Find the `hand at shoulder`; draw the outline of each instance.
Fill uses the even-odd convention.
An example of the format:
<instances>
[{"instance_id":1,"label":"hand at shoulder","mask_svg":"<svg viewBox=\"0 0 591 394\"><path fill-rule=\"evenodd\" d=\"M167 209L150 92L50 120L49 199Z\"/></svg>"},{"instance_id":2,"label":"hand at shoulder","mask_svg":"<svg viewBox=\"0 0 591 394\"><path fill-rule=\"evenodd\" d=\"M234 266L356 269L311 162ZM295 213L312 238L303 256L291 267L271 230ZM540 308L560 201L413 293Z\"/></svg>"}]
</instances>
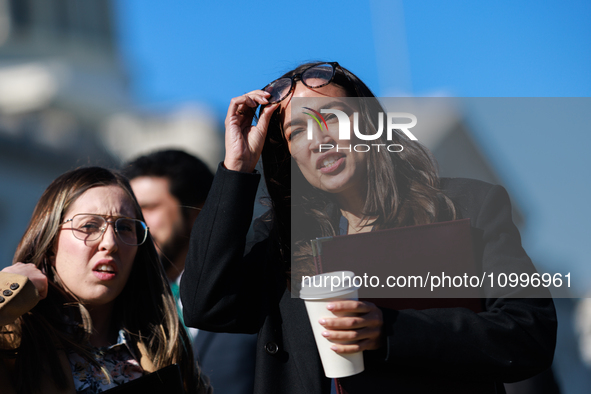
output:
<instances>
[{"instance_id":1,"label":"hand at shoulder","mask_svg":"<svg viewBox=\"0 0 591 394\"><path fill-rule=\"evenodd\" d=\"M47 296L48 286L47 278L45 274L37 268L34 264L17 262L13 265L7 267L1 270L0 272L23 275L27 277L33 284L37 290L42 300Z\"/></svg>"}]
</instances>

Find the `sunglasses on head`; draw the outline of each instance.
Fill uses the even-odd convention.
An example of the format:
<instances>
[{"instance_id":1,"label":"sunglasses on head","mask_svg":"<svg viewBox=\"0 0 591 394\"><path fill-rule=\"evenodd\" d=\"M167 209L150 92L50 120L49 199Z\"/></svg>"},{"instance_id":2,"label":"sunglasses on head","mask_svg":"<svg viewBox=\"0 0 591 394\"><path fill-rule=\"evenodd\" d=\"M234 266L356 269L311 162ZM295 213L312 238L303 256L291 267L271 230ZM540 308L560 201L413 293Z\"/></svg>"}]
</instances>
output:
<instances>
[{"instance_id":1,"label":"sunglasses on head","mask_svg":"<svg viewBox=\"0 0 591 394\"><path fill-rule=\"evenodd\" d=\"M307 68L300 73L295 74L290 77L283 77L276 80L265 86L262 90L271 94L267 101L271 104L280 102L290 95L294 88L296 83L300 80L307 88L319 88L327 85L333 80L336 73L336 67L340 67L342 73L349 78L341 67L337 62L328 62L313 65Z\"/></svg>"}]
</instances>

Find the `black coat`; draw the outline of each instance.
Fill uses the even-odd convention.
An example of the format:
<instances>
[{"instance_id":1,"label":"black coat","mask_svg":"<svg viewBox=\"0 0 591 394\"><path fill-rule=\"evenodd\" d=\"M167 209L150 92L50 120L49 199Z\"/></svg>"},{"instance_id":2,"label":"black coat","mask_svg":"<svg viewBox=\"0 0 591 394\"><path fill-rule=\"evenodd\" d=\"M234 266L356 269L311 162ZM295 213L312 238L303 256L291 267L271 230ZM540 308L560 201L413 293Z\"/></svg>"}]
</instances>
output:
<instances>
[{"instance_id":1,"label":"black coat","mask_svg":"<svg viewBox=\"0 0 591 394\"><path fill-rule=\"evenodd\" d=\"M277 262L268 238L261 240L244 256L246 234L251 223L253 206L260 175L229 171L220 166L205 205L195 224L181 288L185 324L210 331L259 333L254 393L330 393L330 380L325 378L307 314L302 300L291 297L286 288L284 265ZM485 299L485 311L478 314L463 308L416 310L383 310L386 346L380 350L364 352L366 371L342 381L350 387L372 383L379 387L365 392L380 391L402 393L504 393L502 382L518 381L534 375L549 367L552 362L556 338L556 317L552 299ZM512 222L509 198L504 188L469 179L443 179L442 188L455 203L461 217L471 219L471 225L477 234L475 249L484 271L493 272L506 265L518 265L525 271L533 271L531 261L522 248L518 231Z\"/></svg>"}]
</instances>

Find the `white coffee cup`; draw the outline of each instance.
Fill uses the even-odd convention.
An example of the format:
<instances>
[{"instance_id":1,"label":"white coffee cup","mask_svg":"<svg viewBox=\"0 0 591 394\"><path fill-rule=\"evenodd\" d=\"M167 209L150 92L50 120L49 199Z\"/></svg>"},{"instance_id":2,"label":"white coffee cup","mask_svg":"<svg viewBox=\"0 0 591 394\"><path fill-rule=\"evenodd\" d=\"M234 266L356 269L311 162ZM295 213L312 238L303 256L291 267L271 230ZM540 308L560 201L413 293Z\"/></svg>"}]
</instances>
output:
<instances>
[{"instance_id":1,"label":"white coffee cup","mask_svg":"<svg viewBox=\"0 0 591 394\"><path fill-rule=\"evenodd\" d=\"M330 318L347 316L341 312L337 315L326 308L331 301L340 300L358 300L358 287L353 284L354 273L350 271L338 271L329 273L320 274L304 280L299 296L304 300L326 377L331 378L340 378L357 374L364 371L363 352L348 354L338 354L330 348L334 344L321 334L327 330L318 322L322 318Z\"/></svg>"}]
</instances>

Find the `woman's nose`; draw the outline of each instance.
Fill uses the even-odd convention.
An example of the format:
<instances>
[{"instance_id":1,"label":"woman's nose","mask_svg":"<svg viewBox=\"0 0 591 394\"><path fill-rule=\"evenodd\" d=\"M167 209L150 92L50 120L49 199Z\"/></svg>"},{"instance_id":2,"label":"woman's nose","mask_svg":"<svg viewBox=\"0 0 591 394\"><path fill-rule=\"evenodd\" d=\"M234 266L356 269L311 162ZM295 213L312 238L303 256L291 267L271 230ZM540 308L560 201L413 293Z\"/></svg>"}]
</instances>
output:
<instances>
[{"instance_id":1,"label":"woman's nose","mask_svg":"<svg viewBox=\"0 0 591 394\"><path fill-rule=\"evenodd\" d=\"M312 128L312 138L310 146L310 149L315 152L324 151L335 147L336 143L330 131L331 130L327 130L325 124L317 125L319 124L314 124Z\"/></svg>"},{"instance_id":2,"label":"woman's nose","mask_svg":"<svg viewBox=\"0 0 591 394\"><path fill-rule=\"evenodd\" d=\"M100 249L109 250L118 250L118 244L119 240L114 227L114 224L110 223L106 223L105 227L106 226L100 239Z\"/></svg>"}]
</instances>

